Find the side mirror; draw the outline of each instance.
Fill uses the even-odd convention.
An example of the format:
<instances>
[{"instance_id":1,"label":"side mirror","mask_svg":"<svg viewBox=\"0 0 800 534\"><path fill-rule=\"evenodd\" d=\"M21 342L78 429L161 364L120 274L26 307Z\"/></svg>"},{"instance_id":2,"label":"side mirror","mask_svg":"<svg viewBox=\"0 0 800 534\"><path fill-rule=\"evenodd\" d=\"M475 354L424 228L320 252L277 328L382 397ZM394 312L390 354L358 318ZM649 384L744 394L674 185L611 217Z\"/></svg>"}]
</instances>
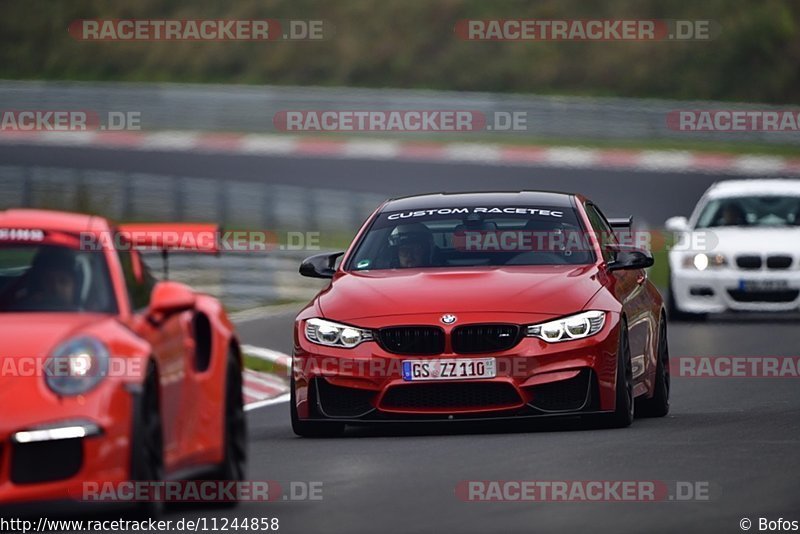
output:
<instances>
[{"instance_id":1,"label":"side mirror","mask_svg":"<svg viewBox=\"0 0 800 534\"><path fill-rule=\"evenodd\" d=\"M624 270L636 270L651 267L654 263L653 257L647 252L643 250L630 247L619 248L616 253L615 260L608 264L609 271Z\"/></svg>"},{"instance_id":2,"label":"side mirror","mask_svg":"<svg viewBox=\"0 0 800 534\"><path fill-rule=\"evenodd\" d=\"M149 310L151 314L165 316L184 311L193 308L196 302L196 296L192 289L181 283L170 281L162 281L157 283L152 291Z\"/></svg>"},{"instance_id":3,"label":"side mirror","mask_svg":"<svg viewBox=\"0 0 800 534\"><path fill-rule=\"evenodd\" d=\"M665 224L665 228L672 232L685 232L690 230L687 218L679 216L668 218Z\"/></svg>"},{"instance_id":4,"label":"side mirror","mask_svg":"<svg viewBox=\"0 0 800 534\"><path fill-rule=\"evenodd\" d=\"M305 259L301 264L298 272L303 276L315 278L333 278L335 271L335 263L337 258L345 253L343 252L338 252L334 253L327 253L315 255Z\"/></svg>"}]
</instances>

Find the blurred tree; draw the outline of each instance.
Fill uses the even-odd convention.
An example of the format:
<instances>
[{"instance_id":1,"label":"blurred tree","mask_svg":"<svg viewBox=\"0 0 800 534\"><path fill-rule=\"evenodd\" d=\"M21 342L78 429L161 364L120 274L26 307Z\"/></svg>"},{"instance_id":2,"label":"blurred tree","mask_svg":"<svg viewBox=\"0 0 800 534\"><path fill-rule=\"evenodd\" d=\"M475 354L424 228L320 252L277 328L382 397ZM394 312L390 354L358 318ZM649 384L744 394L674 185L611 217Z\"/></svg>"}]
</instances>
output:
<instances>
[{"instance_id":1,"label":"blurred tree","mask_svg":"<svg viewBox=\"0 0 800 534\"><path fill-rule=\"evenodd\" d=\"M55 79L201 82L452 89L457 90L708 99L778 103L800 103L800 3L795 0L707 0L693 3L685 0L555 0L486 2L482 0L244 0L224 4L215 0L143 0L126 5L95 0L4 0L0 5L0 77L16 79ZM226 18L325 19L335 30L322 42L78 42L67 33L69 22L81 18ZM454 35L455 21L468 18L611 19L649 18L711 20L722 30L712 41L652 42L467 42Z\"/></svg>"}]
</instances>

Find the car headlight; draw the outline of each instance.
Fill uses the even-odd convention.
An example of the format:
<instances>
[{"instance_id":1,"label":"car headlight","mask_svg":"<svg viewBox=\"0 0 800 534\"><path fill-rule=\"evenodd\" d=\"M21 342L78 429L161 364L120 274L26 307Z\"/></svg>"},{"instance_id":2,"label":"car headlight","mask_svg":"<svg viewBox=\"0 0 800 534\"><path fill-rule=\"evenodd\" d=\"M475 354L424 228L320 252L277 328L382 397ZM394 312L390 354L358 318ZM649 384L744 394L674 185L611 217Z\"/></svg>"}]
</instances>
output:
<instances>
[{"instance_id":1,"label":"car headlight","mask_svg":"<svg viewBox=\"0 0 800 534\"><path fill-rule=\"evenodd\" d=\"M72 339L58 346L47 360L45 377L48 387L59 395L68 396L83 394L91 390L105 378L108 372L110 355L107 347L98 339L87 336L80 336Z\"/></svg>"},{"instance_id":2,"label":"car headlight","mask_svg":"<svg viewBox=\"0 0 800 534\"><path fill-rule=\"evenodd\" d=\"M703 253L684 255L683 262L683 268L694 268L700 271L704 271L709 268L715 268L722 267L727 265L727 260L725 256L721 254L709 255Z\"/></svg>"},{"instance_id":3,"label":"car headlight","mask_svg":"<svg viewBox=\"0 0 800 534\"><path fill-rule=\"evenodd\" d=\"M348 348L352 348L365 341L373 340L372 331L317 318L306 320L305 335L308 340L314 343L328 346Z\"/></svg>"},{"instance_id":4,"label":"car headlight","mask_svg":"<svg viewBox=\"0 0 800 534\"><path fill-rule=\"evenodd\" d=\"M573 340L585 338L593 335L599 332L603 328L605 321L605 312L601 311L590 311L547 322L527 326L527 336L533 337L537 337L551 343L556 342Z\"/></svg>"}]
</instances>

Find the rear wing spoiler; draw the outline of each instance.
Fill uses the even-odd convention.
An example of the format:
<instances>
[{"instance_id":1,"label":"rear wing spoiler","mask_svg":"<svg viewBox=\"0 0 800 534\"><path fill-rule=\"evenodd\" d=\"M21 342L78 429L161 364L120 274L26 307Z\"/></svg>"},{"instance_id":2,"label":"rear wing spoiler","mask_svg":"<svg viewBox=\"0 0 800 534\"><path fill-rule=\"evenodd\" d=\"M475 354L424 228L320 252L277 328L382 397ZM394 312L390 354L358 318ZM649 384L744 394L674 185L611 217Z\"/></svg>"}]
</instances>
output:
<instances>
[{"instance_id":1,"label":"rear wing spoiler","mask_svg":"<svg viewBox=\"0 0 800 534\"><path fill-rule=\"evenodd\" d=\"M210 223L133 223L118 225L118 233L131 247L141 251L153 251L165 254L169 252L186 252L216 254L220 253L220 245L219 241L221 230L218 224Z\"/></svg>"},{"instance_id":2,"label":"rear wing spoiler","mask_svg":"<svg viewBox=\"0 0 800 534\"><path fill-rule=\"evenodd\" d=\"M632 222L633 216L629 216L627 217L613 218L609 218L608 222L613 229L621 228L632 228Z\"/></svg>"}]
</instances>

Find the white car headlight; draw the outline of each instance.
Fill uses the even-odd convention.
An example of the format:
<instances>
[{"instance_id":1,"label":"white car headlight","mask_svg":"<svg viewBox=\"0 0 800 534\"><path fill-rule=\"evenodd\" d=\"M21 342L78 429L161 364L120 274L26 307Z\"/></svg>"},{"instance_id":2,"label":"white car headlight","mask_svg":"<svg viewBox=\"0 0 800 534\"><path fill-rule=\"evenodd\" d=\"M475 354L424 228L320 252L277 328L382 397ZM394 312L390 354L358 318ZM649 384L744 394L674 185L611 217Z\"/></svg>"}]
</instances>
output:
<instances>
[{"instance_id":1,"label":"white car headlight","mask_svg":"<svg viewBox=\"0 0 800 534\"><path fill-rule=\"evenodd\" d=\"M351 348L356 346L365 341L369 341L373 340L372 331L317 318L306 320L305 333L306 338L311 342L323 345L336 347Z\"/></svg>"},{"instance_id":2,"label":"white car headlight","mask_svg":"<svg viewBox=\"0 0 800 534\"><path fill-rule=\"evenodd\" d=\"M697 254L691 254L684 256L682 264L684 268L695 268L696 270L703 271L710 268L719 268L727 265L727 260L725 256L721 254L710 255L710 256L704 253L699 253Z\"/></svg>"},{"instance_id":3,"label":"white car headlight","mask_svg":"<svg viewBox=\"0 0 800 534\"><path fill-rule=\"evenodd\" d=\"M48 387L59 395L66 396L78 395L88 392L100 383L107 376L110 356L107 347L99 340L93 337L81 336L72 339L58 346L47 360L45 378Z\"/></svg>"},{"instance_id":4,"label":"white car headlight","mask_svg":"<svg viewBox=\"0 0 800 534\"><path fill-rule=\"evenodd\" d=\"M605 321L605 312L601 311L590 311L547 322L527 326L527 336L532 337L537 337L547 342L551 343L585 338L593 335L599 332L603 328Z\"/></svg>"}]
</instances>

